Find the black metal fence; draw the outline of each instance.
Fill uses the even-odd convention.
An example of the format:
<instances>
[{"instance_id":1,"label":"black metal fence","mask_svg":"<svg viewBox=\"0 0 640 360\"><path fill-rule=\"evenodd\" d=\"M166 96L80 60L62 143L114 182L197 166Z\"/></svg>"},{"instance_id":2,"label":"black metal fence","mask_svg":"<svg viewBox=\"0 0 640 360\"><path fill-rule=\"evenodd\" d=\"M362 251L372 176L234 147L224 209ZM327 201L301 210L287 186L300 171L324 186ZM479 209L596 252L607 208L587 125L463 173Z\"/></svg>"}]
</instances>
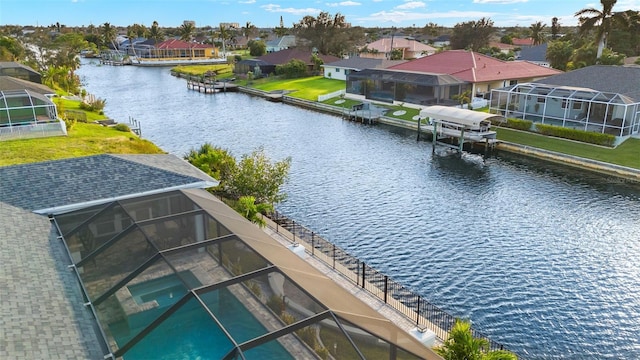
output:
<instances>
[{"instance_id":1,"label":"black metal fence","mask_svg":"<svg viewBox=\"0 0 640 360\"><path fill-rule=\"evenodd\" d=\"M428 329L434 332L438 339L444 341L447 337L455 322L456 318L434 305L428 302L425 298L393 280L386 275L367 265L362 261L348 253L339 247L324 239L302 225L276 211L268 216L276 225L275 231L280 232L280 226L292 234L290 239L294 244L303 242L310 245L311 255L320 260L340 273L348 279L383 301L406 316L419 327ZM504 350L503 345L490 339L484 334L472 328L473 337L488 339L491 350Z\"/></svg>"}]
</instances>

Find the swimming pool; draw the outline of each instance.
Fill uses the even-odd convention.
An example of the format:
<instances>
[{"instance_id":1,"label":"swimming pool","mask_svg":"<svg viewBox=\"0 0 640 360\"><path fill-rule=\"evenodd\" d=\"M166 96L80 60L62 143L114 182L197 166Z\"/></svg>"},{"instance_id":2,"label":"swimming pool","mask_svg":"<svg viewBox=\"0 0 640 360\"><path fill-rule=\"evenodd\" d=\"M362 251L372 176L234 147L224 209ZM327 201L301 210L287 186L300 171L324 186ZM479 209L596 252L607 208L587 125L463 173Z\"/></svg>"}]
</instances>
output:
<instances>
[{"instance_id":1,"label":"swimming pool","mask_svg":"<svg viewBox=\"0 0 640 360\"><path fill-rule=\"evenodd\" d=\"M232 350L233 344L226 336L224 332L209 315L194 297L123 355L123 359L128 360L153 359L196 359L200 360L219 359ZM209 309L216 315L227 331L239 344L268 332L264 327L229 290L224 288L205 294L202 299ZM261 359L290 360L294 359L278 342L273 341L251 350L251 358ZM122 346L143 329L130 329L127 320L111 324L109 328L118 346ZM166 283L146 287L146 289L162 288L162 291L149 291L141 295L148 299L153 293L163 298L170 292L172 279L165 279ZM160 314L156 311L150 310L147 316L155 318ZM182 296L173 295L172 302L177 302ZM150 318L142 322L148 324L154 320ZM162 303L166 300L151 299Z\"/></svg>"},{"instance_id":2,"label":"swimming pool","mask_svg":"<svg viewBox=\"0 0 640 360\"><path fill-rule=\"evenodd\" d=\"M143 304L154 300L157 301L159 307L165 307L173 304L184 295L188 291L176 273L166 276L128 286L129 291L137 304ZM189 271L182 271L179 276L192 288L199 287L201 284L195 276Z\"/></svg>"}]
</instances>

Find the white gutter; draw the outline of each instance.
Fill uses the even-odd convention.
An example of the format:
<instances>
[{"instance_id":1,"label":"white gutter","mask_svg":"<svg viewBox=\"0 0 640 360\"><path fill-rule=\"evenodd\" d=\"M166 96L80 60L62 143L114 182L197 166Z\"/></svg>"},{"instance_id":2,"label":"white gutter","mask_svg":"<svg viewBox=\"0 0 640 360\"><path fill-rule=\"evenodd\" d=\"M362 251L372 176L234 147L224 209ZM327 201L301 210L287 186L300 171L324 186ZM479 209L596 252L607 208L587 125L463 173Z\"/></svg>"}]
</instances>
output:
<instances>
[{"instance_id":1,"label":"white gutter","mask_svg":"<svg viewBox=\"0 0 640 360\"><path fill-rule=\"evenodd\" d=\"M203 181L193 183L157 189L136 193L101 199L65 205L36 210L32 212L42 215L56 215L88 207L121 200L145 196L186 189L204 189L216 186L220 183L217 182Z\"/></svg>"}]
</instances>

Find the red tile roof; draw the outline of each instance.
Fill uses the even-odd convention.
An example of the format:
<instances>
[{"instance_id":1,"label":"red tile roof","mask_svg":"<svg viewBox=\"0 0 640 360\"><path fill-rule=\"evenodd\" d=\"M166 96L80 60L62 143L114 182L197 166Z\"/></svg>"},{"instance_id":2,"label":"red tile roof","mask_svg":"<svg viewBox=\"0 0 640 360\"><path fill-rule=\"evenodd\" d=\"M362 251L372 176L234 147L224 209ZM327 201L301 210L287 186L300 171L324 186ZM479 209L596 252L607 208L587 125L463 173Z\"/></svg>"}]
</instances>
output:
<instances>
[{"instance_id":1,"label":"red tile roof","mask_svg":"<svg viewBox=\"0 0 640 360\"><path fill-rule=\"evenodd\" d=\"M156 48L161 49L198 49L211 48L214 46L205 44L193 43L189 43L185 41L176 39L170 39L161 42L157 44Z\"/></svg>"},{"instance_id":2,"label":"red tile roof","mask_svg":"<svg viewBox=\"0 0 640 360\"><path fill-rule=\"evenodd\" d=\"M428 73L448 74L472 83L526 78L539 78L559 74L561 71L541 66L525 61L504 61L474 52L463 50L450 50L397 65L389 68L395 70L401 70Z\"/></svg>"},{"instance_id":3,"label":"red tile roof","mask_svg":"<svg viewBox=\"0 0 640 360\"><path fill-rule=\"evenodd\" d=\"M516 46L533 46L533 39L531 38L522 39L518 38L513 38L512 41L513 45Z\"/></svg>"}]
</instances>

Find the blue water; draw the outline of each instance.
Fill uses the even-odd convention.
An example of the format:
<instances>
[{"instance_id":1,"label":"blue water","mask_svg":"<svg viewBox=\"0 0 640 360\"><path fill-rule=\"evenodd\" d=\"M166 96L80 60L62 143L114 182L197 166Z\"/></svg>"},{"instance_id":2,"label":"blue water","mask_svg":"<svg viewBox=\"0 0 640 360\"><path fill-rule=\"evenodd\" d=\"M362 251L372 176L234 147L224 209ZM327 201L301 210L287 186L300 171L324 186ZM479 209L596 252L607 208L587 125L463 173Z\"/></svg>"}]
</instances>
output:
<instances>
[{"instance_id":1,"label":"blue water","mask_svg":"<svg viewBox=\"0 0 640 360\"><path fill-rule=\"evenodd\" d=\"M197 301L193 298L178 310L124 354L124 360L159 359L219 360L233 348L233 344ZM216 316L238 344L266 333L266 329L261 324L238 300L235 296L225 289L221 289L206 294L202 297L208 307ZM292 356L278 343L273 341L250 350L255 359L293 360ZM111 331L119 346L126 344L140 329L132 331L123 323L110 324ZM149 323L158 317L159 313L151 311L147 313Z\"/></svg>"},{"instance_id":2,"label":"blue water","mask_svg":"<svg viewBox=\"0 0 640 360\"><path fill-rule=\"evenodd\" d=\"M135 301L139 304L151 301L156 300L160 308L162 308L173 304L183 296L187 291L180 279L175 273L167 276L132 285L128 286L128 288ZM189 271L184 271L179 274L189 286L193 288L201 285L195 276Z\"/></svg>"},{"instance_id":3,"label":"blue water","mask_svg":"<svg viewBox=\"0 0 640 360\"><path fill-rule=\"evenodd\" d=\"M284 189L289 197L278 209L456 316L472 319L474 326L524 357L539 359L587 358L604 359L640 359L640 189L639 184L502 153L489 158L466 154L461 158L440 151L434 157L429 143L417 142L414 133L381 126L363 126L335 117L239 94L201 94L187 90L184 80L170 76L168 70L131 67L83 66L79 72L89 92L107 100L106 113L122 122L130 116L142 122L142 135L167 151L180 156L207 141L230 150L237 158L261 146L272 160L292 157L290 178Z\"/></svg>"}]
</instances>

